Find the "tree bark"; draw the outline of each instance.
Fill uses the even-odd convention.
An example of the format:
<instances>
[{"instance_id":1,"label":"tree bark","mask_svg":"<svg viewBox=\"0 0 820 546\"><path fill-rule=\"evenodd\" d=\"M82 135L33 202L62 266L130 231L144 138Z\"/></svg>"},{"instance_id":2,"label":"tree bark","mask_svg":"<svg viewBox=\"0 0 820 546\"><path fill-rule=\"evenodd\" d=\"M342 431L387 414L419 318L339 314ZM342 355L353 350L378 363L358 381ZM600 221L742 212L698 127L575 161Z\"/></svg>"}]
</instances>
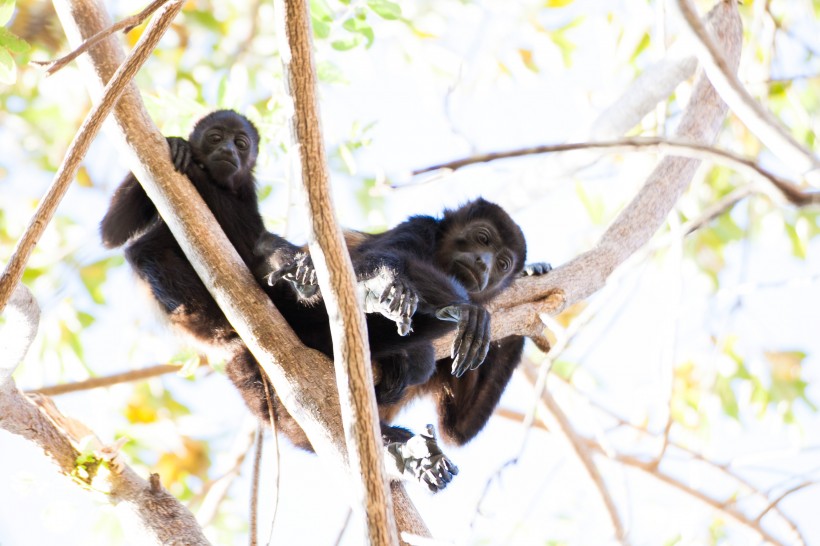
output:
<instances>
[{"instance_id":1,"label":"tree bark","mask_svg":"<svg viewBox=\"0 0 820 546\"><path fill-rule=\"evenodd\" d=\"M306 0L276 0L277 29L286 90L294 105L289 121L291 145L297 149L305 206L310 220L309 247L330 321L335 363L336 377L351 474L353 475L352 502L354 513L364 518L369 544L376 545L398 544L398 538L385 476L383 453L373 381L364 313L356 292L354 270L342 233L337 221L329 189L329 177L321 128L316 89L316 77L313 59L309 8Z\"/></svg>"}]
</instances>

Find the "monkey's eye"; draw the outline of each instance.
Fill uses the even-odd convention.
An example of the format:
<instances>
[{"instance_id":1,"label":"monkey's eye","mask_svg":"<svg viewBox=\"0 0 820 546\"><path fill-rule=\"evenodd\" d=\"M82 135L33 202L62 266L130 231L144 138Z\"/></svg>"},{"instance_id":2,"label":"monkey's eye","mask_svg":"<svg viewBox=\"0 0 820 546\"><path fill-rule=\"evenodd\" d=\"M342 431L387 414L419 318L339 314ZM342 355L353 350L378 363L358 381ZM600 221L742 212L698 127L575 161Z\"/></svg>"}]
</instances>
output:
<instances>
[{"instance_id":1,"label":"monkey's eye","mask_svg":"<svg viewBox=\"0 0 820 546\"><path fill-rule=\"evenodd\" d=\"M211 143L218 143L222 141L222 136L220 133L214 132L215 133L210 133L208 136L208 141Z\"/></svg>"},{"instance_id":2,"label":"monkey's eye","mask_svg":"<svg viewBox=\"0 0 820 546\"><path fill-rule=\"evenodd\" d=\"M476 234L476 239L480 244L484 245L488 245L490 241L489 237L489 233L485 230L479 230Z\"/></svg>"},{"instance_id":3,"label":"monkey's eye","mask_svg":"<svg viewBox=\"0 0 820 546\"><path fill-rule=\"evenodd\" d=\"M497 260L498 267L503 271L508 271L511 267L512 265L510 258L502 257Z\"/></svg>"},{"instance_id":4,"label":"monkey's eye","mask_svg":"<svg viewBox=\"0 0 820 546\"><path fill-rule=\"evenodd\" d=\"M236 145L238 149L244 151L248 149L249 148L249 144L247 140L243 138L237 138L235 141Z\"/></svg>"}]
</instances>

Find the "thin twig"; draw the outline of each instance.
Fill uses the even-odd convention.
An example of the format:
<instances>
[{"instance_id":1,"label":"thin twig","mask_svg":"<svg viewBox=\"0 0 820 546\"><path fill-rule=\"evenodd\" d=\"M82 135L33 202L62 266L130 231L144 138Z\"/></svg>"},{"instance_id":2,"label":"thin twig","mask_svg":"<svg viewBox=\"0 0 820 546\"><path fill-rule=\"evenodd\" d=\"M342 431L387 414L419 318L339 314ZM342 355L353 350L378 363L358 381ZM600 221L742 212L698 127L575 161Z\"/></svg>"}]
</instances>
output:
<instances>
[{"instance_id":1,"label":"thin twig","mask_svg":"<svg viewBox=\"0 0 820 546\"><path fill-rule=\"evenodd\" d=\"M800 173L815 171L813 178L817 178L820 173L820 162L814 154L796 141L773 115L749 94L738 79L735 70L730 69L729 65L703 24L690 0L678 0L677 4L683 16L698 44L698 56L712 84L726 103L756 137L760 139L786 165Z\"/></svg>"},{"instance_id":2,"label":"thin twig","mask_svg":"<svg viewBox=\"0 0 820 546\"><path fill-rule=\"evenodd\" d=\"M256 426L254 457L252 471L251 483L250 504L249 509L250 513L249 530L249 542L250 546L257 546L258 542L258 508L259 486L264 439L262 425L260 424Z\"/></svg>"},{"instance_id":3,"label":"thin twig","mask_svg":"<svg viewBox=\"0 0 820 546\"><path fill-rule=\"evenodd\" d=\"M492 152L468 157L415 170L412 174L417 175L439 170L453 171L469 165L499 160L540 154L581 150L605 150L612 153L652 150L685 157L715 161L743 172L750 173L767 181L776 187L786 200L797 206L804 206L820 203L820 192L805 192L792 182L788 181L761 167L755 162L745 157L707 144L656 137L636 137L611 141L554 144L535 146L500 152Z\"/></svg>"},{"instance_id":4,"label":"thin twig","mask_svg":"<svg viewBox=\"0 0 820 546\"><path fill-rule=\"evenodd\" d=\"M764 516L771 510L777 506L785 497L807 487L813 486L819 483L815 481L810 481L808 482L804 482L793 487L787 490L776 498L755 518L755 522L759 524Z\"/></svg>"},{"instance_id":5,"label":"thin twig","mask_svg":"<svg viewBox=\"0 0 820 546\"><path fill-rule=\"evenodd\" d=\"M34 64L47 67L46 74L51 75L57 72L80 55L104 39L120 30L126 33L142 23L153 13L169 0L154 0L150 5L135 15L130 16L90 37L72 52L54 61L30 61Z\"/></svg>"},{"instance_id":6,"label":"thin twig","mask_svg":"<svg viewBox=\"0 0 820 546\"><path fill-rule=\"evenodd\" d=\"M101 377L96 377L81 381L59 385L48 386L24 391L27 393L35 393L52 396L110 386L123 383L141 380L176 372L182 368L182 364L160 364L141 369L128 371Z\"/></svg>"},{"instance_id":7,"label":"thin twig","mask_svg":"<svg viewBox=\"0 0 820 546\"><path fill-rule=\"evenodd\" d=\"M60 201L71 184L92 141L99 131L103 122L115 105L121 94L150 55L181 8L184 0L173 0L169 7L154 19L135 47L114 74L106 86L98 103L93 106L71 143L64 159L50 187L38 206L22 237L18 241L13 254L0 278L0 313L3 310L14 288L21 278L25 266L36 244L52 218Z\"/></svg>"},{"instance_id":8,"label":"thin twig","mask_svg":"<svg viewBox=\"0 0 820 546\"><path fill-rule=\"evenodd\" d=\"M272 433L272 438L274 445L274 461L271 466L275 472L273 499L273 507L271 511L271 518L268 537L267 544L271 544L274 531L279 502L281 469L280 464L281 462L276 423L276 417L273 408L272 396L269 379L262 368L260 366L260 371L263 376L263 383L268 410L269 418L269 423Z\"/></svg>"},{"instance_id":9,"label":"thin twig","mask_svg":"<svg viewBox=\"0 0 820 546\"><path fill-rule=\"evenodd\" d=\"M543 394L542 399L546 408L557 424L556 430L560 430L572 447L575 453L595 485L604 503L614 529L616 537L621 544L626 544L626 532L611 494L597 466L594 461L588 445L583 441L587 440L579 435L570 422L568 418L553 397L548 388ZM599 444L593 441L595 447L603 451Z\"/></svg>"}]
</instances>

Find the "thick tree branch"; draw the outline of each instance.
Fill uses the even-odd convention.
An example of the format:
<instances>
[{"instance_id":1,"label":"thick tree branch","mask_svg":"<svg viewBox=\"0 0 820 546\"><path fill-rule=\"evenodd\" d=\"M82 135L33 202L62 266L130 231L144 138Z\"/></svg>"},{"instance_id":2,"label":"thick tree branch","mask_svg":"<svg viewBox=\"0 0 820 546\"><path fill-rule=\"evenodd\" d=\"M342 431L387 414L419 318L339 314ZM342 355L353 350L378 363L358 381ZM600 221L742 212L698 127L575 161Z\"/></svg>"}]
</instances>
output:
<instances>
[{"instance_id":1,"label":"thick tree branch","mask_svg":"<svg viewBox=\"0 0 820 546\"><path fill-rule=\"evenodd\" d=\"M700 160L668 155L660 161L631 202L623 210L593 248L543 276L519 279L507 290L491 302L489 307L493 315L493 339L516 333L523 335L540 335L542 328L537 316L539 312L555 314L572 304L582 300L602 288L612 272L636 251L648 242L663 223L680 196L689 186ZM714 139L728 108L702 73L696 82L688 104L684 111L675 139L680 141L710 144ZM714 35L732 66L736 68L740 55L742 40L742 30L735 1L722 1L715 6L708 16ZM447 357L452 335L436 341L436 354L440 357Z\"/></svg>"},{"instance_id":2,"label":"thick tree branch","mask_svg":"<svg viewBox=\"0 0 820 546\"><path fill-rule=\"evenodd\" d=\"M163 217L188 258L230 321L270 378L278 395L288 411L305 431L318 454L342 472L348 472L347 455L332 365L324 355L304 347L261 289L225 236L201 198L185 177L176 173L169 159L165 140L147 115L136 87L132 85L126 90L114 111L114 136L119 141L122 154ZM100 0L54 0L59 16L73 47L111 24ZM92 96L99 97L100 90L122 60L122 53L118 43L109 36L90 51L88 57L82 56L78 60ZM401 484L393 488L397 494L407 496Z\"/></svg>"},{"instance_id":3,"label":"thick tree branch","mask_svg":"<svg viewBox=\"0 0 820 546\"><path fill-rule=\"evenodd\" d=\"M182 6L182 0L176 0L155 18L147 32L141 37L137 45L123 62L114 67L110 80L101 93L101 97L89 113L69 146L67 153L44 198L40 201L34 214L21 239L17 242L13 255L7 264L0 279L0 311L1 313L15 285L19 282L26 264L36 244L52 218L60 201L76 175L82 160L105 119L111 111L120 96L151 53Z\"/></svg>"},{"instance_id":4,"label":"thick tree branch","mask_svg":"<svg viewBox=\"0 0 820 546\"><path fill-rule=\"evenodd\" d=\"M208 543L190 512L154 480L150 484L140 477L120 459L118 446L103 446L84 425L61 415L48 397L40 395L26 396L18 390L11 376L12 371L25 354L37 328L39 309L28 291L20 285L5 315L6 321L0 333L0 347L16 349L0 352L0 428L25 439L38 446L57 466L61 473L83 483L91 489L108 491L107 499L114 505L122 503L133 512L143 529L145 538L156 544L177 544L204 545ZM93 464L84 457L82 465L77 461L81 454L76 446L82 441L87 441L89 437L94 441Z\"/></svg>"},{"instance_id":5,"label":"thick tree branch","mask_svg":"<svg viewBox=\"0 0 820 546\"><path fill-rule=\"evenodd\" d=\"M346 456L337 398L334 394L332 367L324 356L303 346L254 279L187 178L175 172L169 158L167 144L146 113L137 88L131 84L114 109L114 136L119 140L121 151L180 244L187 257L231 322L271 379L285 406L306 432L316 450L336 464L339 470L346 470ZM95 33L111 25L102 3L96 0L55 0L55 7L71 44L76 46ZM108 37L78 60L92 95L98 98L102 87L122 60L122 52L116 40Z\"/></svg>"},{"instance_id":6,"label":"thick tree branch","mask_svg":"<svg viewBox=\"0 0 820 546\"><path fill-rule=\"evenodd\" d=\"M319 116L308 4L306 0L278 0L276 4L279 42L287 93L293 102L290 120L291 145L299 151L299 165L307 212L310 219L309 248L315 264L318 280L329 315L335 359L336 381L340 398L342 418L354 485L351 502L355 513L364 518L370 545L398 544L398 540L385 478L381 438L378 421L364 312L356 294L354 269L341 230L336 219L329 189L329 177Z\"/></svg>"},{"instance_id":7,"label":"thick tree branch","mask_svg":"<svg viewBox=\"0 0 820 546\"><path fill-rule=\"evenodd\" d=\"M40 318L40 308L33 296L25 285L19 282L12 294L7 307L2 314L5 321L0 327L0 382L10 377L27 352L37 332Z\"/></svg>"},{"instance_id":8,"label":"thick tree branch","mask_svg":"<svg viewBox=\"0 0 820 546\"><path fill-rule=\"evenodd\" d=\"M732 111L784 164L807 176L815 185L820 183L820 160L811 152L798 143L782 126L777 119L749 94L736 76L736 65L720 43L715 43L715 37L709 35L699 18L691 0L678 0L677 4L689 28L696 38L696 48L699 59L709 78L723 99L729 104Z\"/></svg>"}]
</instances>

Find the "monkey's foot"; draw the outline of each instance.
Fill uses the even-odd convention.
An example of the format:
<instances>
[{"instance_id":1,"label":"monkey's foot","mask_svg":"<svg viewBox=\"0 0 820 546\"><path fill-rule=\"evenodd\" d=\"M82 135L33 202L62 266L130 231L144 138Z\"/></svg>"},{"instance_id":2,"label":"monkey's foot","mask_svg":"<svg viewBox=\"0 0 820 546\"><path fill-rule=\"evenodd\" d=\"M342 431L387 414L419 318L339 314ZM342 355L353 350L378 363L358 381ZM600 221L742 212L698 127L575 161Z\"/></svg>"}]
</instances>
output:
<instances>
[{"instance_id":1,"label":"monkey's foot","mask_svg":"<svg viewBox=\"0 0 820 546\"><path fill-rule=\"evenodd\" d=\"M426 433L417 434L405 442L394 442L386 446L386 450L389 455L387 464L391 462L396 466L392 470L407 479L411 478L426 486L433 493L443 490L458 472L458 468L441 450L436 441L433 425L428 424Z\"/></svg>"},{"instance_id":2,"label":"monkey's foot","mask_svg":"<svg viewBox=\"0 0 820 546\"><path fill-rule=\"evenodd\" d=\"M359 282L364 291L364 304L366 313L379 313L396 323L399 335L406 336L412 331L411 318L417 309L419 298L415 291L408 282L401 278L391 271L385 270L375 277Z\"/></svg>"},{"instance_id":3,"label":"monkey's foot","mask_svg":"<svg viewBox=\"0 0 820 546\"><path fill-rule=\"evenodd\" d=\"M286 263L279 269L270 273L267 278L268 285L274 285L278 280L283 279L290 283L302 299L309 299L316 295L319 288L315 267L309 254L300 252L294 255L292 259Z\"/></svg>"}]
</instances>

